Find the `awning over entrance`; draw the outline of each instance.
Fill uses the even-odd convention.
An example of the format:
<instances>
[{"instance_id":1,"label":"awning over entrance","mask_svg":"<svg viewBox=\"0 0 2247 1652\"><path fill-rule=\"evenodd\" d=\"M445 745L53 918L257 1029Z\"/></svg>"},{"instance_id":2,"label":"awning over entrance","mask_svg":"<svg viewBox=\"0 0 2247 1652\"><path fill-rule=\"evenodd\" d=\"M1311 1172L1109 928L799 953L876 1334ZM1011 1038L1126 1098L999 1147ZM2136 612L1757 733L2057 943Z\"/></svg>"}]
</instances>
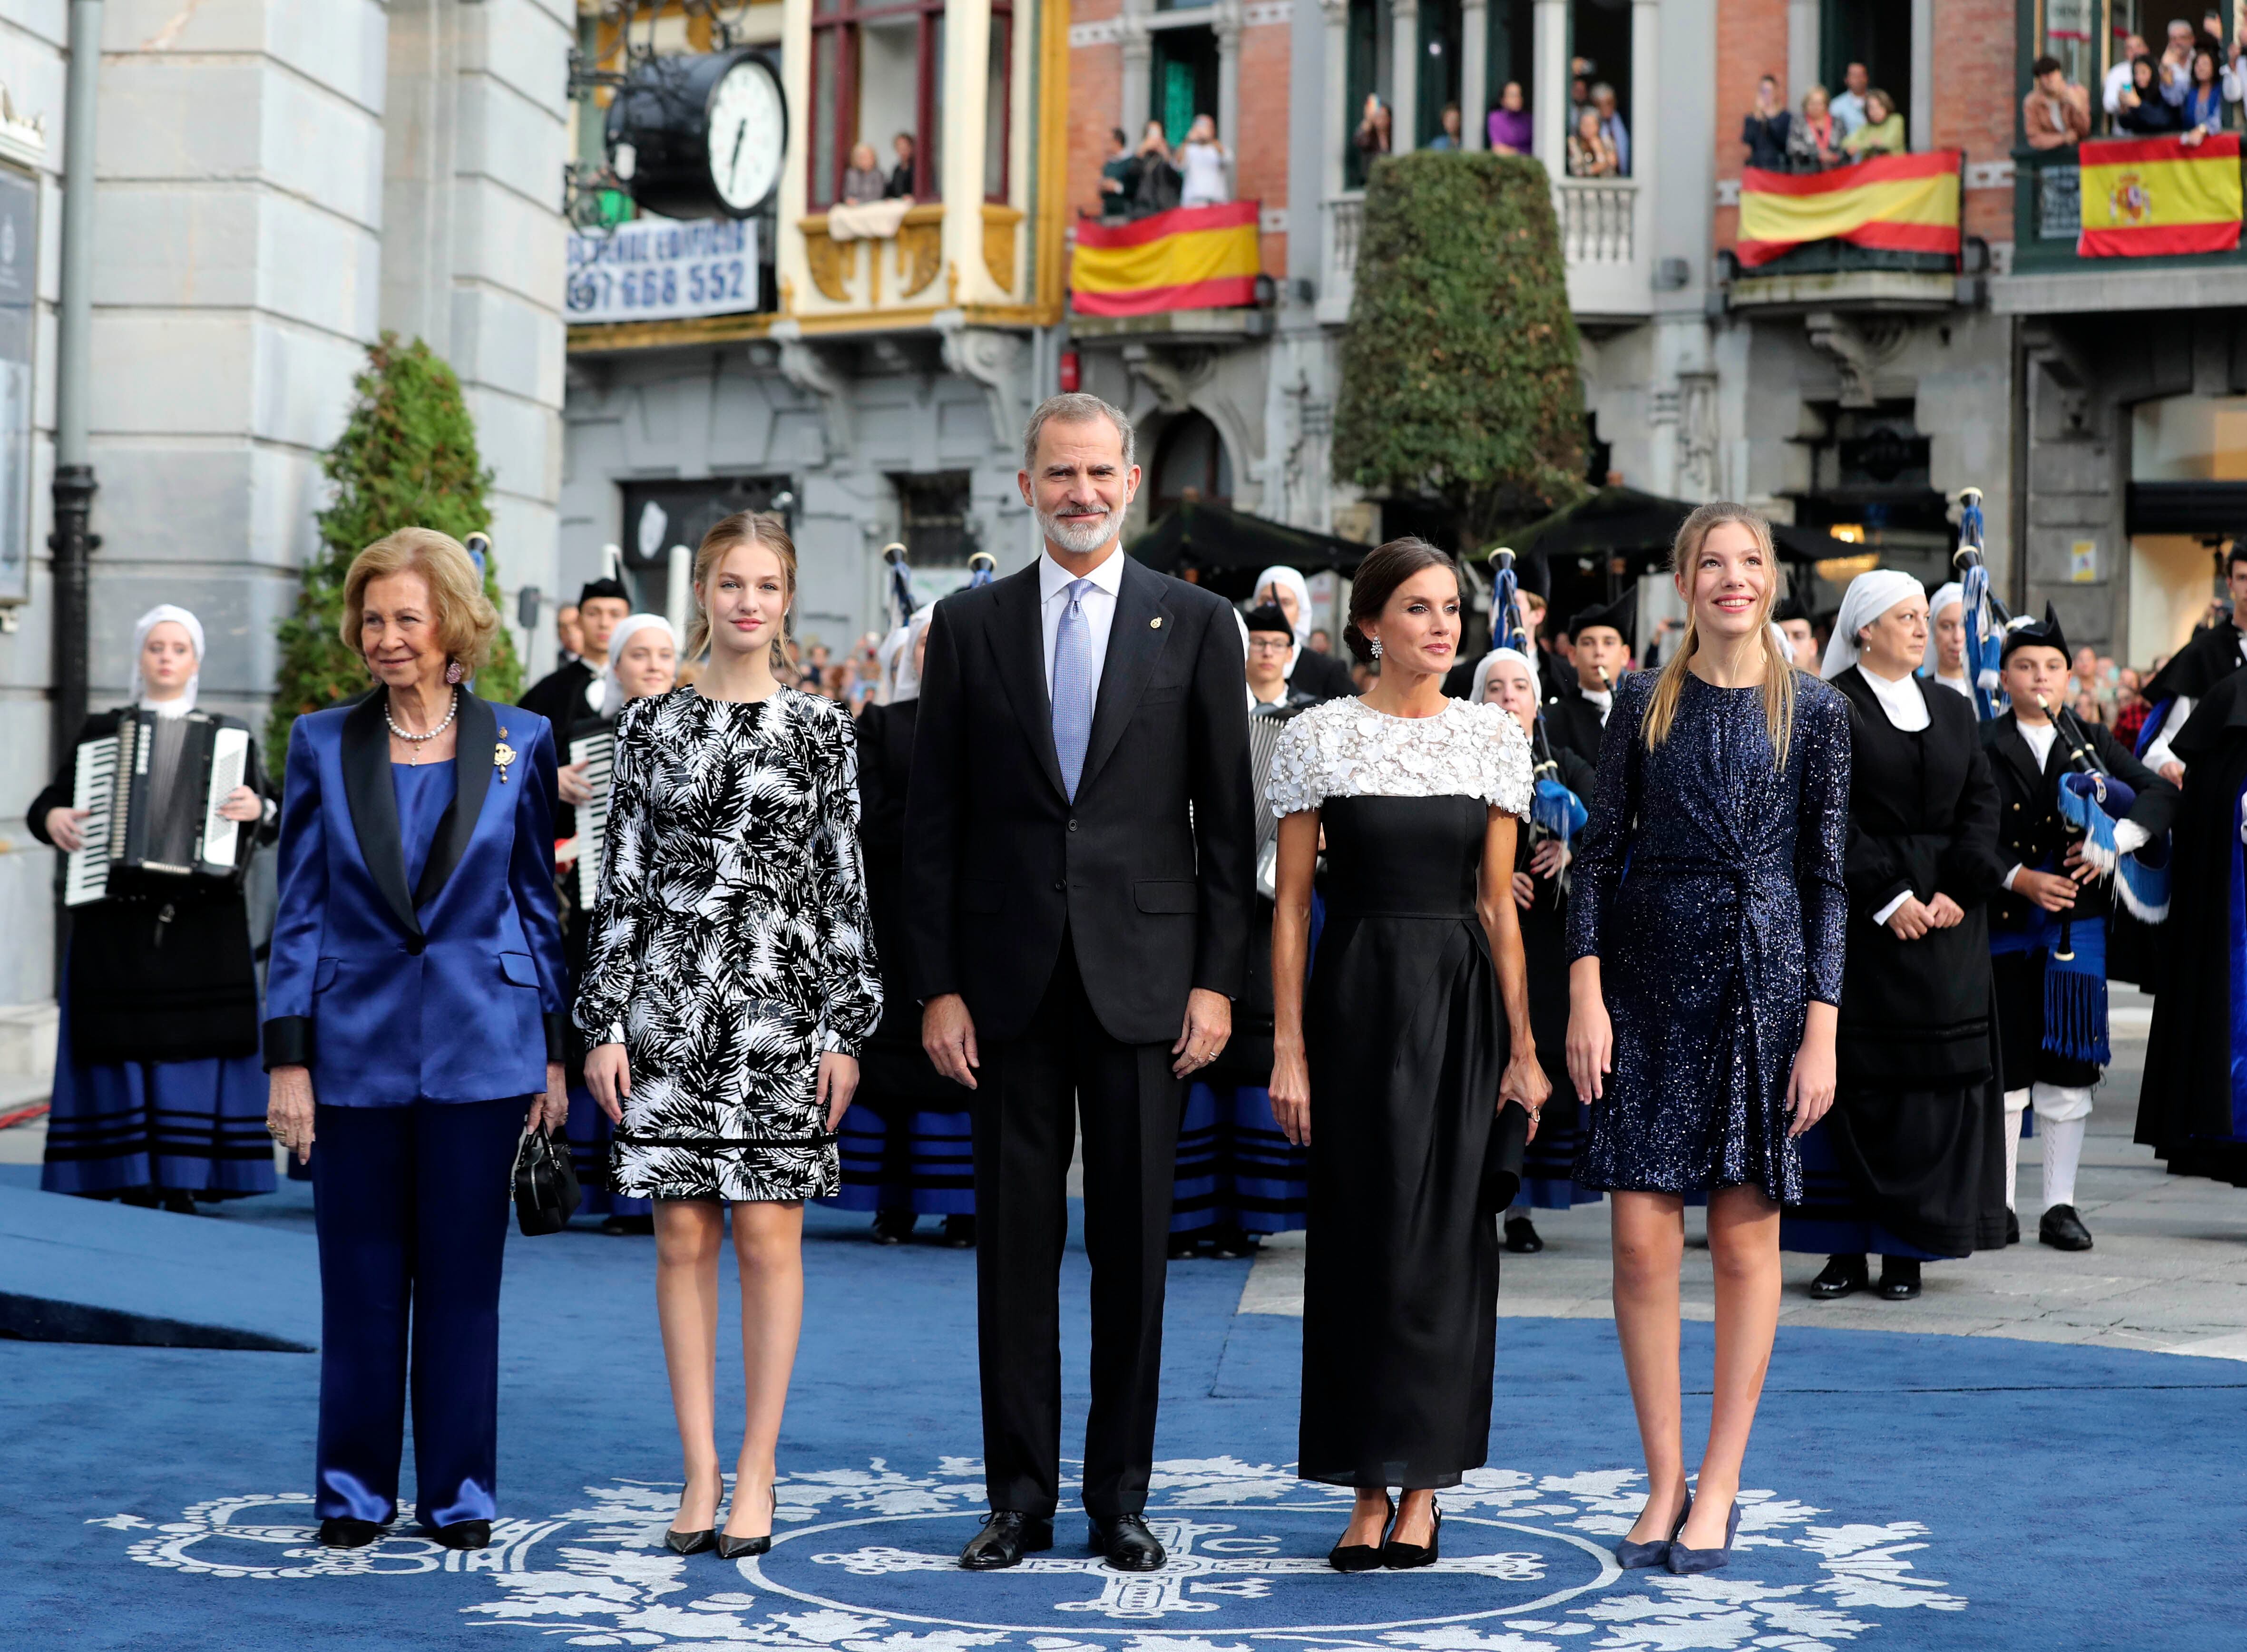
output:
<instances>
[{"instance_id":1,"label":"awning over entrance","mask_svg":"<svg viewBox=\"0 0 2247 1652\"><path fill-rule=\"evenodd\" d=\"M1314 530L1289 526L1206 502L1182 501L1126 548L1128 553L1151 568L1202 585L1233 600L1246 599L1257 574L1269 565L1289 565L1308 576L1331 570L1348 577L1371 547Z\"/></svg>"}]
</instances>

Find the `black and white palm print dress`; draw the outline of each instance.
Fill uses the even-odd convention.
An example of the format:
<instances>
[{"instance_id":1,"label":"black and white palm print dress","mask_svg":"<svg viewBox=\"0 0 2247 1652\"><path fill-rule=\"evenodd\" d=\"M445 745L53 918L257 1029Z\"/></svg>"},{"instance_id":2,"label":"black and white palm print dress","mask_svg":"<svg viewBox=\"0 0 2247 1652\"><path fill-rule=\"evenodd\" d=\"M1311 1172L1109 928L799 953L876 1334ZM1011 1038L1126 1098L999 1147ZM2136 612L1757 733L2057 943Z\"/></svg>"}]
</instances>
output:
<instances>
[{"instance_id":1,"label":"black and white palm print dress","mask_svg":"<svg viewBox=\"0 0 2247 1652\"><path fill-rule=\"evenodd\" d=\"M816 1097L816 1067L823 1051L855 1055L878 1019L883 994L871 940L857 826L855 730L837 703L789 688L756 703L708 700L685 686L628 704L618 720L604 857L574 1018L591 1043L623 1041L630 1061L631 1091L615 1140L614 1191L639 1198L790 1202L834 1194L839 1184L837 1152Z\"/></svg>"}]
</instances>

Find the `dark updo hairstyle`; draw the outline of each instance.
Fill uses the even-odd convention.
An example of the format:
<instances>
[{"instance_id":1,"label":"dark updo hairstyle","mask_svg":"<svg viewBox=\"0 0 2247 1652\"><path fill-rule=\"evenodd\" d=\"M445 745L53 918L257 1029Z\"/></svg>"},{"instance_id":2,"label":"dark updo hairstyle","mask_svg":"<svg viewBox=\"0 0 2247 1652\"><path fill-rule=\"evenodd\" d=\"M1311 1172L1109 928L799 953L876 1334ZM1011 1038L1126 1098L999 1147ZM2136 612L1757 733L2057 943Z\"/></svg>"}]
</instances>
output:
<instances>
[{"instance_id":1,"label":"dark updo hairstyle","mask_svg":"<svg viewBox=\"0 0 2247 1652\"><path fill-rule=\"evenodd\" d=\"M1354 658L1366 665L1375 661L1371 644L1360 627L1362 620L1378 617L1399 586L1431 566L1449 570L1457 579L1458 566L1452 556L1417 537L1409 536L1389 541L1366 556L1353 576L1348 619L1342 636Z\"/></svg>"}]
</instances>

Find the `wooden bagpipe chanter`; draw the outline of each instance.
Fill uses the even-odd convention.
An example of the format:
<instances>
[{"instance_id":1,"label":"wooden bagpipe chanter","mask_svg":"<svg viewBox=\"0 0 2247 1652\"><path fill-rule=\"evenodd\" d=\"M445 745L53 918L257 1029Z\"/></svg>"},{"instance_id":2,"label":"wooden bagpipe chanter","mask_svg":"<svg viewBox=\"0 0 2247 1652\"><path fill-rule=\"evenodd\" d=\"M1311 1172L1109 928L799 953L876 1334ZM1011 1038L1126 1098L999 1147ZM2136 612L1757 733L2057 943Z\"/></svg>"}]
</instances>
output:
<instances>
[{"instance_id":1,"label":"wooden bagpipe chanter","mask_svg":"<svg viewBox=\"0 0 2247 1652\"><path fill-rule=\"evenodd\" d=\"M1548 840L1558 840L1565 849L1588 822L1588 803L1564 783L1548 735L1540 696L1532 740L1533 786L1528 840L1532 847ZM1504 547L1492 550L1490 561L1494 574L1492 603L1492 633L1495 645L1512 649L1531 662L1533 688L1536 683L1534 645L1520 617L1516 553ZM1566 865L1558 876L1562 888L1566 890Z\"/></svg>"},{"instance_id":2,"label":"wooden bagpipe chanter","mask_svg":"<svg viewBox=\"0 0 2247 1652\"><path fill-rule=\"evenodd\" d=\"M136 706L119 712L113 731L81 741L75 752L72 808L85 810L83 846L65 857L63 903L72 907L107 898L119 874L135 879L171 880L217 891L239 887L255 849L256 828L219 813L229 795L249 779L251 731L237 719L194 711L181 717L182 745L175 777L165 797L158 797L154 761L162 717Z\"/></svg>"}]
</instances>

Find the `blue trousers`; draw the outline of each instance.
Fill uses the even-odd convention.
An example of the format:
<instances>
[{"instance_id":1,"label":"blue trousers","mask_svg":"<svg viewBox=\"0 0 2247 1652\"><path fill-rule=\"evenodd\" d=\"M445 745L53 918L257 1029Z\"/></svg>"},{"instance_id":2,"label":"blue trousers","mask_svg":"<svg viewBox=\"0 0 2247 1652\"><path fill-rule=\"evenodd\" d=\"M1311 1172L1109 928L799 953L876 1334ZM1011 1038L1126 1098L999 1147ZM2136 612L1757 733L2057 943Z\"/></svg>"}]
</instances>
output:
<instances>
[{"instance_id":1,"label":"blue trousers","mask_svg":"<svg viewBox=\"0 0 2247 1652\"><path fill-rule=\"evenodd\" d=\"M396 1512L409 1369L418 1485L417 1517L427 1527L495 1518L499 1295L509 1206L509 1171L529 1102L517 1099L363 1108L316 1107L313 1173L323 1299L321 1389L316 1471L316 1516L386 1522Z\"/></svg>"}]
</instances>

